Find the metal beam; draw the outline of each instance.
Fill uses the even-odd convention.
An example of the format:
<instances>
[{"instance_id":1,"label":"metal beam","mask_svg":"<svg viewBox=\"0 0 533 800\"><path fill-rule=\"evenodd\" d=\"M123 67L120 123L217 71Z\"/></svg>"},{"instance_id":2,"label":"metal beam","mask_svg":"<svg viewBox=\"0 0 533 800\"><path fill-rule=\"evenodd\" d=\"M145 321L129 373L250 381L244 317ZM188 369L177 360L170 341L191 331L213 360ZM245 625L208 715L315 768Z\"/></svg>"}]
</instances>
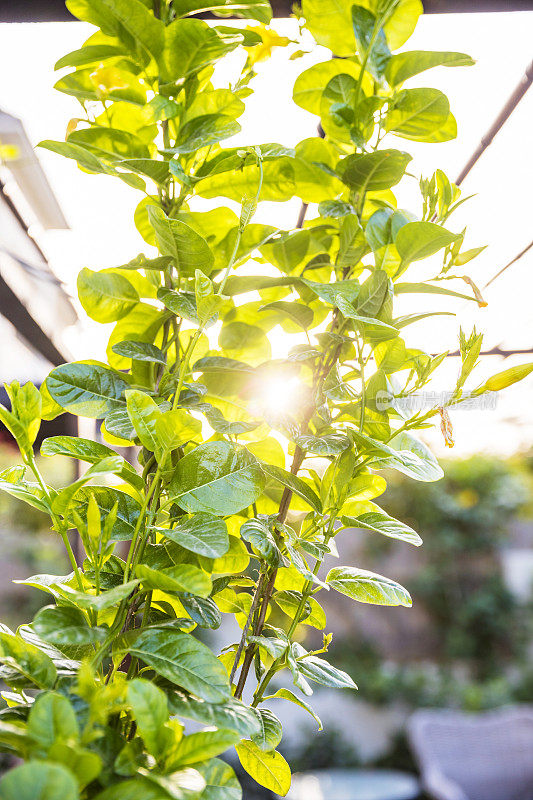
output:
<instances>
[{"instance_id":1,"label":"metal beam","mask_svg":"<svg viewBox=\"0 0 533 800\"><path fill-rule=\"evenodd\" d=\"M73 21L74 17L67 11L63 0L0 0L0 22L32 22ZM423 0L425 13L435 14L444 13L465 13L520 11L533 10L533 0ZM291 13L292 0L271 0L275 17L289 17Z\"/></svg>"},{"instance_id":2,"label":"metal beam","mask_svg":"<svg viewBox=\"0 0 533 800\"><path fill-rule=\"evenodd\" d=\"M55 366L65 363L65 358L46 335L8 284L0 277L0 314L10 321L17 331L32 348L36 350L46 359ZM3 346L8 346L5 342Z\"/></svg>"}]
</instances>

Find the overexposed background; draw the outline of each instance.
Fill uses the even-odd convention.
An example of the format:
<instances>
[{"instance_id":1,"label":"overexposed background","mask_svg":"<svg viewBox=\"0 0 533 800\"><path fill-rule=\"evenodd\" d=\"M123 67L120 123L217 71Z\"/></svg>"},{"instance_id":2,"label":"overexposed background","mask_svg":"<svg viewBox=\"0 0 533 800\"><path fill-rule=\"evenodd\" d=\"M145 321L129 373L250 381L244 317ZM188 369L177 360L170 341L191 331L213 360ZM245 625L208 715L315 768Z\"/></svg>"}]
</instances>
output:
<instances>
[{"instance_id":1,"label":"overexposed background","mask_svg":"<svg viewBox=\"0 0 533 800\"><path fill-rule=\"evenodd\" d=\"M389 136L389 146L407 150L416 156L409 170L427 176L440 166L453 180L525 71L531 57L533 12L430 16L422 17L407 49L457 50L469 53L478 61L473 68L439 68L415 77L412 85L435 86L448 94L459 126L458 140L437 145L412 143ZM471 266L470 274L481 287L531 240L533 202L530 189L533 173L530 141L533 118L533 93L531 89L463 185L463 193L477 195L450 218L449 228L458 232L468 224L469 231L465 246L490 245ZM74 294L77 272L84 266L96 269L119 265L148 248L133 226L133 211L141 195L110 176L90 176L76 168L75 163L44 150L37 153L70 224L71 231L41 231L34 225L32 230L67 289ZM44 139L64 139L67 120L80 114L77 100L54 90L54 62L66 52L78 48L94 29L85 23L43 23L35 24L0 24L0 108L21 118L33 145ZM533 250L487 289L488 308L479 309L472 303L456 301L456 317L440 317L411 326L406 334L408 344L434 352L457 349L459 324L468 332L474 324L486 333L484 347L527 348L533 346ZM329 51L318 47L301 59L290 61L288 56L296 47L274 51L271 61L258 65L258 76L242 122L243 130L234 141L250 143L277 142L290 146L316 133L317 119L291 102L293 81L304 68L329 57ZM453 412L457 456L480 450L507 453L533 445L533 375L501 395L495 409ZM68 346L77 358L100 356L104 349L106 333L86 318L68 332ZM288 228L295 224L300 204L296 200L285 204L263 203L256 220ZM533 359L533 355L508 358L484 357L472 386L492 373ZM410 311L421 304L436 311L449 305L436 298L419 296L401 299L401 311ZM223 64L217 78L218 85L226 85L234 78L240 56L233 54ZM459 360L448 359L435 390L446 390L453 382ZM400 195L400 204L417 213L419 201L413 180ZM273 24L280 34L296 38L298 31L294 20L276 20ZM432 275L430 264L417 265L406 280ZM426 437L439 452L444 450L439 432ZM279 333L273 345L281 353L285 342Z\"/></svg>"}]
</instances>

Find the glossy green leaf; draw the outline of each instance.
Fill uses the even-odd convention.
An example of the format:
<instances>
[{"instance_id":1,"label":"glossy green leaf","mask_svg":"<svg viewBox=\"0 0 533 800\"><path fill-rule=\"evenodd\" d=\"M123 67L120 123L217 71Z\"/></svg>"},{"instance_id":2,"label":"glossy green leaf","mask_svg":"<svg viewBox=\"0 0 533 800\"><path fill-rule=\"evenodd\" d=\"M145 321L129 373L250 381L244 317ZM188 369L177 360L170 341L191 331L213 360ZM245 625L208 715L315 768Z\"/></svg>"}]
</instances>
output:
<instances>
[{"instance_id":1,"label":"glossy green leaf","mask_svg":"<svg viewBox=\"0 0 533 800\"><path fill-rule=\"evenodd\" d=\"M288 489L296 494L308 503L314 511L320 514L322 510L322 506L318 495L303 480L296 475L272 464L262 464L264 472L270 477L282 484Z\"/></svg>"},{"instance_id":2,"label":"glossy green leaf","mask_svg":"<svg viewBox=\"0 0 533 800\"><path fill-rule=\"evenodd\" d=\"M20 673L42 689L50 689L54 684L57 677L57 671L51 658L34 645L25 641L21 637L2 632L0 632L0 662Z\"/></svg>"},{"instance_id":3,"label":"glossy green leaf","mask_svg":"<svg viewBox=\"0 0 533 800\"><path fill-rule=\"evenodd\" d=\"M180 460L169 487L169 494L186 512L203 512L224 516L235 513L252 504L262 493L265 481L260 465L254 457L243 448L238 448L224 441L203 443Z\"/></svg>"},{"instance_id":4,"label":"glossy green leaf","mask_svg":"<svg viewBox=\"0 0 533 800\"><path fill-rule=\"evenodd\" d=\"M278 746L282 738L282 727L278 718L267 708L258 708L256 711L260 726L260 731L251 737L252 741L262 750L266 752L273 750Z\"/></svg>"},{"instance_id":5,"label":"glossy green leaf","mask_svg":"<svg viewBox=\"0 0 533 800\"><path fill-rule=\"evenodd\" d=\"M209 513L199 512L190 517L183 517L178 523L171 528L164 528L158 529L165 537L179 544L187 550L209 558L217 558L222 556L229 550L229 542L226 525L223 521Z\"/></svg>"},{"instance_id":6,"label":"glossy green leaf","mask_svg":"<svg viewBox=\"0 0 533 800\"><path fill-rule=\"evenodd\" d=\"M202 147L207 147L235 135L240 132L241 126L230 116L218 114L208 114L197 116L185 123L182 127L174 149L179 154L191 153Z\"/></svg>"},{"instance_id":7,"label":"glossy green leaf","mask_svg":"<svg viewBox=\"0 0 533 800\"><path fill-rule=\"evenodd\" d=\"M351 10L352 22L358 52L361 62L366 58L366 69L378 80L383 74L391 55L383 29L375 15L365 7L361 5L353 5Z\"/></svg>"},{"instance_id":8,"label":"glossy green leaf","mask_svg":"<svg viewBox=\"0 0 533 800\"><path fill-rule=\"evenodd\" d=\"M40 452L42 456L60 455L85 461L91 464L95 464L105 458L118 456L113 450L102 443L79 437L61 435L47 438L43 441ZM122 478L137 488L142 488L144 484L141 477L136 473L134 469L126 460L122 459L122 467L119 473Z\"/></svg>"},{"instance_id":9,"label":"glossy green leaf","mask_svg":"<svg viewBox=\"0 0 533 800\"><path fill-rule=\"evenodd\" d=\"M141 342L125 340L117 343L112 346L113 352L121 356L135 360L166 365L166 358L163 352L157 346L145 342Z\"/></svg>"},{"instance_id":10,"label":"glossy green leaf","mask_svg":"<svg viewBox=\"0 0 533 800\"><path fill-rule=\"evenodd\" d=\"M141 660L163 677L175 684L203 698L209 702L223 702L229 695L229 686L226 670L207 646L198 641L190 634L168 629L147 629L130 632L121 637L116 646L117 655L128 652Z\"/></svg>"},{"instance_id":11,"label":"glossy green leaf","mask_svg":"<svg viewBox=\"0 0 533 800\"><path fill-rule=\"evenodd\" d=\"M177 269L185 275L193 276L196 268L207 274L211 271L214 261L213 255L206 241L189 226L179 220L168 218L162 209L151 205L147 209L149 219L154 231L161 254L172 258Z\"/></svg>"},{"instance_id":12,"label":"glossy green leaf","mask_svg":"<svg viewBox=\"0 0 533 800\"><path fill-rule=\"evenodd\" d=\"M392 580L380 575L354 567L336 567L329 571L326 579L328 584L339 592L360 602L382 605L395 606L400 605L410 607L412 603L409 593L399 584Z\"/></svg>"},{"instance_id":13,"label":"glossy green leaf","mask_svg":"<svg viewBox=\"0 0 533 800\"><path fill-rule=\"evenodd\" d=\"M325 660L316 656L309 656L297 661L298 668L304 676L317 683L326 686L336 688L342 688L357 689L356 685L347 673L334 667Z\"/></svg>"},{"instance_id":14,"label":"glossy green leaf","mask_svg":"<svg viewBox=\"0 0 533 800\"><path fill-rule=\"evenodd\" d=\"M166 769L173 770L184 766L201 763L222 753L235 744L240 738L238 733L229 729L219 728L218 730L206 731L201 731L182 737L178 743L171 749L167 756Z\"/></svg>"},{"instance_id":15,"label":"glossy green leaf","mask_svg":"<svg viewBox=\"0 0 533 800\"><path fill-rule=\"evenodd\" d=\"M342 520L344 527L362 528L418 546L422 545L422 540L418 534L410 527L381 511L363 513L356 517L351 517L343 516Z\"/></svg>"},{"instance_id":16,"label":"glossy green leaf","mask_svg":"<svg viewBox=\"0 0 533 800\"><path fill-rule=\"evenodd\" d=\"M136 568L136 576L141 579L144 585L151 589L156 589L168 592L186 592L203 597L208 597L211 591L211 581L208 575L200 569L189 564L182 564L159 570L152 569L144 564L139 564Z\"/></svg>"},{"instance_id":17,"label":"glossy green leaf","mask_svg":"<svg viewBox=\"0 0 533 800\"><path fill-rule=\"evenodd\" d=\"M320 436L304 435L297 437L296 444L304 450L319 455L336 455L342 452L350 446L350 441L348 437L342 433L333 433Z\"/></svg>"},{"instance_id":18,"label":"glossy green leaf","mask_svg":"<svg viewBox=\"0 0 533 800\"><path fill-rule=\"evenodd\" d=\"M93 644L102 640L105 636L105 630L89 626L86 616L80 610L70 606L49 606L39 610L32 623L32 627L39 637L61 649L65 646L81 646Z\"/></svg>"},{"instance_id":19,"label":"glossy green leaf","mask_svg":"<svg viewBox=\"0 0 533 800\"><path fill-rule=\"evenodd\" d=\"M132 538L140 511L140 504L130 495L115 488L103 486L82 487L77 493L71 511L77 511L85 520L87 512L87 506L91 497L95 498L102 517L102 525L112 510L117 504L117 514L110 541L124 541Z\"/></svg>"},{"instance_id":20,"label":"glossy green leaf","mask_svg":"<svg viewBox=\"0 0 533 800\"><path fill-rule=\"evenodd\" d=\"M279 795L285 796L289 790L291 781L291 772L289 766L281 754L274 750L264 752L253 741L243 740L236 747L237 754L242 767L256 782Z\"/></svg>"},{"instance_id":21,"label":"glossy green leaf","mask_svg":"<svg viewBox=\"0 0 533 800\"><path fill-rule=\"evenodd\" d=\"M223 703L217 704L179 692L174 692L169 698L169 705L171 712L187 719L191 719L206 726L212 726L234 730L242 737L250 736L260 731L259 721L254 711L241 701L231 697L226 698Z\"/></svg>"},{"instance_id":22,"label":"glossy green leaf","mask_svg":"<svg viewBox=\"0 0 533 800\"><path fill-rule=\"evenodd\" d=\"M57 584L52 586L58 596L73 603L82 609L100 611L116 606L122 600L130 595L133 590L137 587L140 581L136 579L121 584L99 594L94 594L82 592L72 588L65 584Z\"/></svg>"},{"instance_id":23,"label":"glossy green leaf","mask_svg":"<svg viewBox=\"0 0 533 800\"><path fill-rule=\"evenodd\" d=\"M118 373L101 365L78 362L73 362L58 367L53 370L46 380L48 390L53 399L63 408L71 413L92 418L103 418L109 413L124 408L124 392L129 386Z\"/></svg>"}]
</instances>

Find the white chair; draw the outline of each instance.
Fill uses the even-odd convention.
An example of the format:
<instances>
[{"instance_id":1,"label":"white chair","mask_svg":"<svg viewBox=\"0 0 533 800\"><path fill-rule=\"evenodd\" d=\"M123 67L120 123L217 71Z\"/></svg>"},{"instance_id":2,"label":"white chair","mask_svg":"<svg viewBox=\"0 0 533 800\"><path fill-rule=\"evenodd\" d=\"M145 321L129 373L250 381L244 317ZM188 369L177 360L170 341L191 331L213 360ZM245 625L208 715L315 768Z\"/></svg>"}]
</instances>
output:
<instances>
[{"instance_id":1,"label":"white chair","mask_svg":"<svg viewBox=\"0 0 533 800\"><path fill-rule=\"evenodd\" d=\"M478 714L444 710L421 710L414 713L408 723L408 735L413 752L420 768L423 788L436 800L533 800L533 706L516 706Z\"/></svg>"}]
</instances>

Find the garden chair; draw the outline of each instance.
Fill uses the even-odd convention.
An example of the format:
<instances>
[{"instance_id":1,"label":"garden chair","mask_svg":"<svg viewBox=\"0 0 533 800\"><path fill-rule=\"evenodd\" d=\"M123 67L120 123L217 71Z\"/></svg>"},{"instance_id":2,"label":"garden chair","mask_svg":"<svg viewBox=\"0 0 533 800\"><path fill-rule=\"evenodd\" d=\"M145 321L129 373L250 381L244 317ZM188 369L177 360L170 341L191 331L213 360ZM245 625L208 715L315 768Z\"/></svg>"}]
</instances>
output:
<instances>
[{"instance_id":1,"label":"garden chair","mask_svg":"<svg viewBox=\"0 0 533 800\"><path fill-rule=\"evenodd\" d=\"M419 764L424 789L436 800L533 800L533 706L516 706L478 714L458 712L450 710L423 710L415 712L408 723L408 735L413 752Z\"/></svg>"}]
</instances>

